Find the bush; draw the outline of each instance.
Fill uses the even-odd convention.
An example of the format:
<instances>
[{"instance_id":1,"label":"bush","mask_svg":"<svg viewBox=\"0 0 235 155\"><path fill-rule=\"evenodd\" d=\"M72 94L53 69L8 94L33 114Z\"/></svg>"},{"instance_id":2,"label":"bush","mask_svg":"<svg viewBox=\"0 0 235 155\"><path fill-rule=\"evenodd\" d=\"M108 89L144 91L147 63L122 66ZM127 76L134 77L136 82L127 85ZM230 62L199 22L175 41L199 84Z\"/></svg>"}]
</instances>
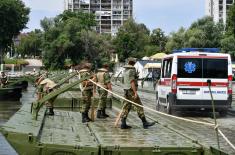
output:
<instances>
[{"instance_id":1,"label":"bush","mask_svg":"<svg viewBox=\"0 0 235 155\"><path fill-rule=\"evenodd\" d=\"M4 59L4 63L7 64L12 64L25 66L29 64L27 60L26 62L24 59Z\"/></svg>"}]
</instances>

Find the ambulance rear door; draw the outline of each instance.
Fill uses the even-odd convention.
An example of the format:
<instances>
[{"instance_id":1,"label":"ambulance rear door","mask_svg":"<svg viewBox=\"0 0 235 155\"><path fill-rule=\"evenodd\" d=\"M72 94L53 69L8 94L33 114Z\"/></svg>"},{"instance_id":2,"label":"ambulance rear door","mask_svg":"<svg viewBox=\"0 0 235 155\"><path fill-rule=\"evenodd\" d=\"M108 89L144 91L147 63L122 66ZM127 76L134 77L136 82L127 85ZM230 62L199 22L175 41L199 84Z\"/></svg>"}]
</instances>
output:
<instances>
[{"instance_id":1,"label":"ambulance rear door","mask_svg":"<svg viewBox=\"0 0 235 155\"><path fill-rule=\"evenodd\" d=\"M177 63L177 99L180 100L181 104L186 105L194 104L196 102L199 104L203 97L202 96L203 91L202 87L203 83L202 74L202 58L201 58L197 56L193 56L187 55L189 56L178 56ZM196 101L194 103L190 102L192 101Z\"/></svg>"},{"instance_id":2,"label":"ambulance rear door","mask_svg":"<svg viewBox=\"0 0 235 155\"><path fill-rule=\"evenodd\" d=\"M229 71L228 57L206 57L202 59L203 61L203 100L211 100L211 98L209 90L207 81L210 80L211 82L211 89L213 96L213 98L214 100L223 101L228 99L228 73Z\"/></svg>"}]
</instances>

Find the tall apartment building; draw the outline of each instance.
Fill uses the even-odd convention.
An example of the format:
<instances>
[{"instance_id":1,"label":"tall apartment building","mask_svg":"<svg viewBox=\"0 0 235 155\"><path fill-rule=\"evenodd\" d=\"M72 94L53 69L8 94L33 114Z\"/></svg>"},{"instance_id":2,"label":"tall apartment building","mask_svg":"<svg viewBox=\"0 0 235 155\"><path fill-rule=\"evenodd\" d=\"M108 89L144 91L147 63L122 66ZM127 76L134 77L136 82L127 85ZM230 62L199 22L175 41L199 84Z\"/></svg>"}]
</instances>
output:
<instances>
[{"instance_id":1,"label":"tall apartment building","mask_svg":"<svg viewBox=\"0 0 235 155\"><path fill-rule=\"evenodd\" d=\"M205 11L206 15L213 17L214 21L216 22L220 22L220 21L224 23L225 24L226 24L226 20L228 11L230 6L234 3L235 0L205 0L206 4Z\"/></svg>"},{"instance_id":2,"label":"tall apartment building","mask_svg":"<svg viewBox=\"0 0 235 155\"><path fill-rule=\"evenodd\" d=\"M96 18L97 24L96 31L99 33L108 33L114 35L118 32L118 28L123 25L124 21L125 21L133 15L133 0L65 0L65 10L77 11L81 10L88 13L94 13Z\"/></svg>"}]
</instances>

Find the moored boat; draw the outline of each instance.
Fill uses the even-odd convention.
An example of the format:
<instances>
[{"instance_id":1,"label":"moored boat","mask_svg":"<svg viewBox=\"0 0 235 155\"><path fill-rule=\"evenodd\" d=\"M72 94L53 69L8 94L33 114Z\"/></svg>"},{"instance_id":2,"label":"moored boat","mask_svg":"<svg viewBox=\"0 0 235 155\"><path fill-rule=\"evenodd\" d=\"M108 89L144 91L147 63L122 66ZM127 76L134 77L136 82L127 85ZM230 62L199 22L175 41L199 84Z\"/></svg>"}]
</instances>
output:
<instances>
[{"instance_id":1,"label":"moored boat","mask_svg":"<svg viewBox=\"0 0 235 155\"><path fill-rule=\"evenodd\" d=\"M22 80L16 81L19 79L10 79L9 84L12 84L13 87L20 87L24 90L26 90L28 86L28 81L24 80Z\"/></svg>"},{"instance_id":2,"label":"moored boat","mask_svg":"<svg viewBox=\"0 0 235 155\"><path fill-rule=\"evenodd\" d=\"M22 96L22 88L20 87L9 87L7 88L0 88L0 101L19 101Z\"/></svg>"}]
</instances>

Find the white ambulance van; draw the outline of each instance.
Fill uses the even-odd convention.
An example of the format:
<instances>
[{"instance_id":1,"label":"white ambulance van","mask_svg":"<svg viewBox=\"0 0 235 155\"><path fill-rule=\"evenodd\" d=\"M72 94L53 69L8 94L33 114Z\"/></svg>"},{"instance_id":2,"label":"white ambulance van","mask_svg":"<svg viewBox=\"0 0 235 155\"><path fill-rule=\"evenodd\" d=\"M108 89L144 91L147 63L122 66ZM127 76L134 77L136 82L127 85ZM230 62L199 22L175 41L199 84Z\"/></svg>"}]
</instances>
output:
<instances>
[{"instance_id":1,"label":"white ambulance van","mask_svg":"<svg viewBox=\"0 0 235 155\"><path fill-rule=\"evenodd\" d=\"M227 110L231 107L232 97L232 67L231 58L229 54L225 54L219 53L219 49L215 48L205 48L201 49L193 48L184 48L177 51L172 54L165 56L162 61L161 75L158 84L156 98L157 96L157 108L158 110L162 107L166 108L167 113L171 114L173 110L212 110L211 98L208 85L209 79L211 82L211 88L216 110L221 116L225 116L227 114Z\"/></svg>"}]
</instances>

